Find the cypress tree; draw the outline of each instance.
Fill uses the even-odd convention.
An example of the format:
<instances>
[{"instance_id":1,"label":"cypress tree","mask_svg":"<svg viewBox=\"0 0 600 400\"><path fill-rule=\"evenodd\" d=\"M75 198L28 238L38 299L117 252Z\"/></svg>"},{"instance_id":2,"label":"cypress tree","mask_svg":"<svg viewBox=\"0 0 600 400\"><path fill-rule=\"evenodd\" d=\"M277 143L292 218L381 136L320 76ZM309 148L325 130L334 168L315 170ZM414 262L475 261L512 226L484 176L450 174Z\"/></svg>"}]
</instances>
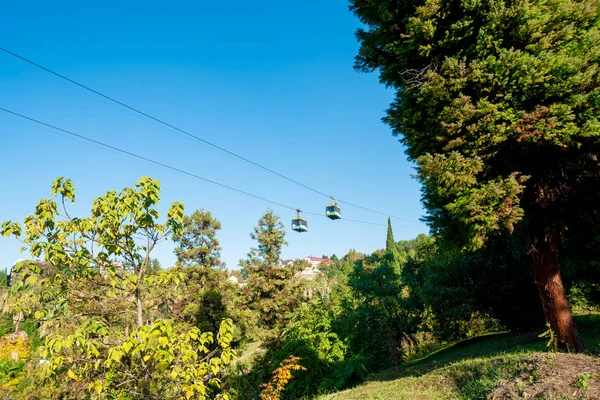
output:
<instances>
[{"instance_id":1,"label":"cypress tree","mask_svg":"<svg viewBox=\"0 0 600 400\"><path fill-rule=\"evenodd\" d=\"M388 219L387 237L386 242L386 251L389 252L395 252L396 250L396 243L395 243L392 229L391 220L389 217Z\"/></svg>"},{"instance_id":2,"label":"cypress tree","mask_svg":"<svg viewBox=\"0 0 600 400\"><path fill-rule=\"evenodd\" d=\"M6 271L7 270L1 270L0 273L0 287L8 287L8 275Z\"/></svg>"}]
</instances>

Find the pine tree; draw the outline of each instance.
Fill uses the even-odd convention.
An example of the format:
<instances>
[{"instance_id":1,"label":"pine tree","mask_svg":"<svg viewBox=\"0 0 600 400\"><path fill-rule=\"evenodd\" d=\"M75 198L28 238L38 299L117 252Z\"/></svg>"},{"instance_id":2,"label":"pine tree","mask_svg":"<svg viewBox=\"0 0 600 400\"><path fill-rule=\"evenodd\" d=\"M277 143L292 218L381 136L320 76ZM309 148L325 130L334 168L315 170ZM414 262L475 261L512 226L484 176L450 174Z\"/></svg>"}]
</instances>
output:
<instances>
[{"instance_id":1,"label":"pine tree","mask_svg":"<svg viewBox=\"0 0 600 400\"><path fill-rule=\"evenodd\" d=\"M194 265L195 266L217 268L222 269L226 265L221 261L220 254L221 248L216 237L217 232L221 229L221 222L212 216L211 211L200 210L196 210L192 215L183 217L183 231L173 236L173 240L178 245L174 251L180 264L188 266Z\"/></svg>"},{"instance_id":2,"label":"pine tree","mask_svg":"<svg viewBox=\"0 0 600 400\"><path fill-rule=\"evenodd\" d=\"M257 242L257 246L251 249L246 259L240 261L243 276L247 277L247 283L244 289L248 307L256 313L257 327L263 329L267 336L277 328L285 324L290 314L301 298L301 290L298 280L295 276L298 269L281 265L281 255L282 247L286 244L284 226L272 210L268 210L258 223L250 237Z\"/></svg>"}]
</instances>

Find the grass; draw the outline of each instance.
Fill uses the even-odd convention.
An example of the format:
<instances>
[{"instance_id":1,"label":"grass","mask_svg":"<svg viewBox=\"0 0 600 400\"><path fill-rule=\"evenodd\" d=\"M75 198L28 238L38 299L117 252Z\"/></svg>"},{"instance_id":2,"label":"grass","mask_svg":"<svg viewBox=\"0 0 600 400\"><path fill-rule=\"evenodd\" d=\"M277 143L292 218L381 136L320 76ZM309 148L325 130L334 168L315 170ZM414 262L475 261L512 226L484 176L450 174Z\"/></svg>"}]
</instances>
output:
<instances>
[{"instance_id":1,"label":"grass","mask_svg":"<svg viewBox=\"0 0 600 400\"><path fill-rule=\"evenodd\" d=\"M546 351L545 340L538 337L539 332L528 332L524 333L501 333L482 336L460 342L433 352L423 357L406 363L401 366L383 371L370 377L364 384L352 389L320 397L319 400L388 399L412 399L419 400L432 399L483 399L503 381L512 379L524 371L530 370L534 354ZM600 352L600 314L596 313L580 314L576 318L581 335L589 350L596 353Z\"/></svg>"},{"instance_id":2,"label":"grass","mask_svg":"<svg viewBox=\"0 0 600 400\"><path fill-rule=\"evenodd\" d=\"M262 343L261 341L257 341L248 344L244 347L239 358L238 357L238 362L241 363L251 364L251 363L259 350Z\"/></svg>"}]
</instances>

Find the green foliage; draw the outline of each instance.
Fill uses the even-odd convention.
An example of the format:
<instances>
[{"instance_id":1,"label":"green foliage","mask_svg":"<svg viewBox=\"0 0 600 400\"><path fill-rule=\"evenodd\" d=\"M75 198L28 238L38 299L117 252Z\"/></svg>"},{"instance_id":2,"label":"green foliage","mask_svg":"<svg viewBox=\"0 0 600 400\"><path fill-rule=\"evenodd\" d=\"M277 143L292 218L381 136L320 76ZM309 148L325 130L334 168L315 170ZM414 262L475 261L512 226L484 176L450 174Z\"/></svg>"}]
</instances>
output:
<instances>
[{"instance_id":1,"label":"green foliage","mask_svg":"<svg viewBox=\"0 0 600 400\"><path fill-rule=\"evenodd\" d=\"M5 383L10 380L22 375L24 371L25 367L25 363L22 361L0 360L0 383Z\"/></svg>"},{"instance_id":2,"label":"green foliage","mask_svg":"<svg viewBox=\"0 0 600 400\"><path fill-rule=\"evenodd\" d=\"M283 246L287 245L285 238L285 233L284 226L280 219L270 208L260 219L254 230L250 235L251 239L257 242L257 247L251 249L247 256L247 260L241 260L240 265L244 274L248 275L256 269L263 267L279 266L281 262L281 253Z\"/></svg>"},{"instance_id":3,"label":"green foliage","mask_svg":"<svg viewBox=\"0 0 600 400\"><path fill-rule=\"evenodd\" d=\"M383 83L397 90L396 99L389 109L386 121L407 147L408 156L419 163L419 178L424 184L424 197L434 228L446 231L451 221L467 228L470 243L479 247L488 234L512 225L522 217L522 209L532 210L533 202L542 195L541 185L549 191L577 176L584 177L591 164L583 162L566 169L561 177L552 174L577 158L594 151L600 126L597 116L600 108L600 92L596 84L600 73L597 66L600 45L598 41L598 4L594 1L555 0L513 3L497 0L484 4L456 0L394 1L373 2L365 0L351 0L351 9L367 27L356 32L361 45L356 61L356 68L366 71L378 70ZM518 176L531 176L525 187ZM522 197L516 195L523 189L528 193Z\"/></svg>"},{"instance_id":4,"label":"green foliage","mask_svg":"<svg viewBox=\"0 0 600 400\"><path fill-rule=\"evenodd\" d=\"M596 218L589 219L586 215L572 221L569 231L565 235L565 239L561 247L561 258L562 270L565 283L569 290L569 303L577 310L595 310L600 309L600 220Z\"/></svg>"},{"instance_id":5,"label":"green foliage","mask_svg":"<svg viewBox=\"0 0 600 400\"><path fill-rule=\"evenodd\" d=\"M556 353L558 349L558 340L556 334L552 329L549 323L547 323L546 326L546 331L545 331L538 336L541 338L547 338L548 340L546 344L546 346L550 352Z\"/></svg>"},{"instance_id":6,"label":"green foliage","mask_svg":"<svg viewBox=\"0 0 600 400\"><path fill-rule=\"evenodd\" d=\"M282 246L286 245L284 228L278 216L274 214L272 210L268 210L266 214L260 219L258 225L251 234L251 238L257 242L257 246L251 249L246 259L240 261L242 275L247 277L247 283L243 290L247 307L254 312L255 326L263 330L262 334L254 333L254 337L273 335L278 328L285 326L293 310L302 301L302 285L296 275L302 267L296 264L292 267L282 266L280 256L281 256Z\"/></svg>"},{"instance_id":7,"label":"green foliage","mask_svg":"<svg viewBox=\"0 0 600 400\"><path fill-rule=\"evenodd\" d=\"M338 318L340 310L334 308L330 305L321 303L310 305L305 303L295 312L281 339L281 347L275 353L266 355L272 360L270 365L276 365L291 354L296 355L301 358L302 364L308 370L297 373L286 389L286 396L293 398L302 398L317 394L331 391L339 387L343 387L345 382L336 382L335 377L337 370L346 357L347 347L339 336L332 330L332 322Z\"/></svg>"},{"instance_id":8,"label":"green foliage","mask_svg":"<svg viewBox=\"0 0 600 400\"><path fill-rule=\"evenodd\" d=\"M396 245L394 239L392 227L391 222L391 218L388 218L387 236L386 239L386 251L391 252L395 252L396 250Z\"/></svg>"},{"instance_id":9,"label":"green foliage","mask_svg":"<svg viewBox=\"0 0 600 400\"><path fill-rule=\"evenodd\" d=\"M365 255L359 252L358 252L354 249L350 249L348 253L344 256L343 260L348 262L353 263L365 257Z\"/></svg>"},{"instance_id":10,"label":"green foliage","mask_svg":"<svg viewBox=\"0 0 600 400\"><path fill-rule=\"evenodd\" d=\"M300 399L309 398L317 394L331 392L361 382L367 374L362 356L352 357L348 347L335 325L339 325L344 311L341 307L327 300L319 300L314 303L304 303L296 309L289 323L280 337L274 338L265 344L266 351L255 359L251 370L244 373L231 380L240 399L253 399L258 396L260 383L268 381L273 370L291 355L300 357L302 366L306 367L306 370L295 372L293 378L286 387L284 394L286 399Z\"/></svg>"},{"instance_id":11,"label":"green foliage","mask_svg":"<svg viewBox=\"0 0 600 400\"><path fill-rule=\"evenodd\" d=\"M600 379L600 375L583 374L573 385L573 387L578 388L584 389L588 389L588 384L589 380L594 379Z\"/></svg>"},{"instance_id":12,"label":"green foliage","mask_svg":"<svg viewBox=\"0 0 600 400\"><path fill-rule=\"evenodd\" d=\"M40 346L41 342L39 328L39 323L32 321L26 321L19 324L19 330L26 333L28 339L31 343L34 350Z\"/></svg>"},{"instance_id":13,"label":"green foliage","mask_svg":"<svg viewBox=\"0 0 600 400\"><path fill-rule=\"evenodd\" d=\"M0 314L0 337L13 332L14 330L14 325L12 320L12 316L8 314L2 313L4 314Z\"/></svg>"},{"instance_id":14,"label":"green foliage","mask_svg":"<svg viewBox=\"0 0 600 400\"><path fill-rule=\"evenodd\" d=\"M445 233L446 224L435 225L435 218L448 218L452 221L458 221L460 225L460 237L452 236L454 240L461 239L465 247L471 250L481 248L491 233L506 230L512 232L516 223L522 219L524 212L518 204L524 188L523 184L525 180L519 173L515 173L505 178L497 178L480 184L475 177L484 170L484 162L480 157L468 158L455 151L448 155L442 154L425 154L419 158L419 172L417 176L427 190L424 196L424 202L427 209L435 213L440 209L440 216L434 215L427 219L434 224L435 231L439 233ZM458 232L452 231L453 236Z\"/></svg>"},{"instance_id":15,"label":"green foliage","mask_svg":"<svg viewBox=\"0 0 600 400\"><path fill-rule=\"evenodd\" d=\"M356 33L361 44L355 68L365 71L379 71L380 81L397 91L385 120L406 147L407 154L417 165L417 178L422 184L422 198L428 213L426 220L434 233L469 250L481 248L493 235L513 232L517 224L526 227L534 249L532 259L540 296L548 319L564 344L582 352L584 348L570 315L563 315L565 323L559 323L560 314L568 314L558 261L558 251L564 234L576 220L597 218L600 203L598 161L600 154L600 67L600 7L597 0L537 0L517 2L498 0L483 2L460 0L351 0L351 9L366 26Z\"/></svg>"},{"instance_id":16,"label":"green foliage","mask_svg":"<svg viewBox=\"0 0 600 400\"><path fill-rule=\"evenodd\" d=\"M37 263L30 261L23 261L14 266L12 274L11 285L0 292L0 304L3 313L12 315L15 333L19 330L19 325L28 317L34 314L41 307L40 300L40 287L37 274L41 274L43 272ZM33 273L23 272L21 271L32 271Z\"/></svg>"},{"instance_id":17,"label":"green foliage","mask_svg":"<svg viewBox=\"0 0 600 400\"><path fill-rule=\"evenodd\" d=\"M0 270L0 288L5 288L9 286L9 275L6 270Z\"/></svg>"},{"instance_id":18,"label":"green foliage","mask_svg":"<svg viewBox=\"0 0 600 400\"><path fill-rule=\"evenodd\" d=\"M550 367L542 354L538 354L545 351L546 340L539 339L535 333L516 332L485 335L446 346L416 360L371 375L367 383L330 395L318 397L319 400L330 398L341 399L404 399L409 400L423 397L429 399L462 399L467 400L493 397L490 392L496 389L499 384L512 381L516 390L504 397L500 393L499 398L521 398L523 389L529 394L528 398L537 398L528 386L520 386L517 382L531 374L536 375L535 371L559 369L564 368L566 361L556 359ZM569 395L575 391L564 387L572 385L590 368L597 362L592 356L579 356L588 359L590 363L575 363L572 368L578 365L582 374L573 377L573 381L562 382L562 387L568 389L560 394ZM600 314L590 314L583 316L576 316L579 327L593 325L600 321ZM596 328L594 333L586 338L589 343L600 343L600 331ZM543 371L538 378L553 374ZM555 358L561 354L549 353ZM494 392L497 398L499 392Z\"/></svg>"},{"instance_id":19,"label":"green foliage","mask_svg":"<svg viewBox=\"0 0 600 400\"><path fill-rule=\"evenodd\" d=\"M383 365L392 365L400 363L404 356L401 344L403 340L408 339L414 331L414 327L410 326L409 321L408 310L403 307L401 272L401 266L393 252L380 255L374 254L356 262L354 269L350 276L348 283L352 290L355 301L355 306L351 313L347 314L349 320L344 324L354 327L348 334L349 344L354 353L363 355L365 359L365 366L370 371L377 370Z\"/></svg>"},{"instance_id":20,"label":"green foliage","mask_svg":"<svg viewBox=\"0 0 600 400\"><path fill-rule=\"evenodd\" d=\"M203 332L216 332L221 321L229 317L225 306L223 302L223 297L221 293L215 290L207 290L203 295L199 305L198 312L196 316L196 321L195 325Z\"/></svg>"},{"instance_id":21,"label":"green foliage","mask_svg":"<svg viewBox=\"0 0 600 400\"><path fill-rule=\"evenodd\" d=\"M220 254L221 248L216 237L217 231L221 229L221 222L214 218L209 211L201 210L197 210L192 215L184 217L182 222L183 230L173 235L173 239L177 245L175 252L179 263L190 266L190 265L205 266L217 268L224 268L224 264L220 258Z\"/></svg>"},{"instance_id":22,"label":"green foliage","mask_svg":"<svg viewBox=\"0 0 600 400\"><path fill-rule=\"evenodd\" d=\"M104 325L97 324L79 328L74 334L64 337L57 335L49 335L40 354L51 361L43 366L45 371L51 378L63 373L75 382L89 382L88 387L90 392L101 398L130 398L139 393L146 399L155 398L188 398L200 399L211 398L220 391L222 370L233 362L235 356L230 347L233 326L231 320L224 320L220 327L216 342L219 355L215 356L216 352L212 345L215 340L212 333L201 333L196 327L181 333L175 332L172 324L166 320L158 320L150 324L139 327L134 330L117 344L109 345L105 344L110 337L110 330Z\"/></svg>"},{"instance_id":23,"label":"green foliage","mask_svg":"<svg viewBox=\"0 0 600 400\"><path fill-rule=\"evenodd\" d=\"M226 272L206 266L187 266L179 265L173 269L183 278L181 284L174 289L176 296L170 307L175 318L198 328L202 331L216 333L221 320L230 317L223 302L223 296L229 297L231 293L227 289L225 282Z\"/></svg>"},{"instance_id":24,"label":"green foliage","mask_svg":"<svg viewBox=\"0 0 600 400\"><path fill-rule=\"evenodd\" d=\"M162 269L161 265L159 260L155 258L152 258L149 263L147 271L146 270L147 275L155 275L159 273Z\"/></svg>"},{"instance_id":25,"label":"green foliage","mask_svg":"<svg viewBox=\"0 0 600 400\"><path fill-rule=\"evenodd\" d=\"M182 203L173 203L163 223L158 223L159 182L148 177L142 177L134 188L125 188L120 192L110 191L94 200L90 216L81 218L70 216L65 202L74 200L74 189L71 181L60 178L54 182L52 193L60 196L60 208L56 200L42 200L33 214L25 219L25 229L14 223L3 223L3 235L19 235L31 255L45 259L44 269L39 263L22 263L14 270L19 278L11 287L6 298L11 309L34 317L42 322L46 338L39 354L48 361L41 366L45 376L28 393L29 398L46 397L48 386L55 386L63 398L171 398L202 399L221 396L220 375L233 361L234 356L230 345L233 338L233 323L228 318L222 321L216 335L171 320L175 294L184 277L180 270L160 270L152 261L151 254L156 245L182 229L183 207ZM29 297L36 301L25 302Z\"/></svg>"},{"instance_id":26,"label":"green foliage","mask_svg":"<svg viewBox=\"0 0 600 400\"><path fill-rule=\"evenodd\" d=\"M496 236L490 239L485 247L470 253L464 253L445 247L440 248L433 238L419 244L413 256L409 257L403 271L402 279L407 284L410 295L412 308L428 310L427 319L423 321L424 326L441 338L458 338L471 336L483 330L493 328L496 320L500 325L513 329L527 329L542 326L544 320L536 289L529 271L530 256L526 254L527 244L521 234Z\"/></svg>"}]
</instances>

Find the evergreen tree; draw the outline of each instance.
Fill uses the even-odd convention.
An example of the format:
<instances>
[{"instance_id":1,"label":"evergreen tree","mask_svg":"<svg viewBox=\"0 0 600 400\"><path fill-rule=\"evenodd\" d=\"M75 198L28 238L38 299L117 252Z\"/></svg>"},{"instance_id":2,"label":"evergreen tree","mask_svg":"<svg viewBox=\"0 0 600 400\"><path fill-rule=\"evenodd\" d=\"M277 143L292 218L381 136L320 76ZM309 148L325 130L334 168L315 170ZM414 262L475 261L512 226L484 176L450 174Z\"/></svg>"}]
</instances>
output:
<instances>
[{"instance_id":1,"label":"evergreen tree","mask_svg":"<svg viewBox=\"0 0 600 400\"><path fill-rule=\"evenodd\" d=\"M417 176L423 185L423 200L428 212L427 221L433 232L467 249L478 249L492 235L500 231L512 231L518 223L527 225L531 247L533 273L547 320L563 345L581 352L584 347L574 323L561 278L558 251L563 236L568 234L570 222L582 215L598 214L600 171L598 163L600 156L600 95L599 42L600 10L598 0L535 0L520 2L493 0L484 2L456 0L351 0L351 8L367 27L356 32L361 45L355 66L362 71L379 71L381 83L396 89L396 97L384 118L406 147L409 158L417 163Z\"/></svg>"},{"instance_id":2,"label":"evergreen tree","mask_svg":"<svg viewBox=\"0 0 600 400\"><path fill-rule=\"evenodd\" d=\"M298 303L301 297L301 291L299 281L295 278L298 268L281 266L281 255L282 247L286 244L284 227L279 218L269 209L265 215L261 218L250 237L257 242L257 246L251 249L246 259L240 261L243 276L247 277L247 285L243 288L247 299L248 307L256 312L257 327L265 330L267 336L274 332L276 328L285 324L291 312Z\"/></svg>"},{"instance_id":3,"label":"evergreen tree","mask_svg":"<svg viewBox=\"0 0 600 400\"><path fill-rule=\"evenodd\" d=\"M5 288L9 286L8 283L8 275L6 271L7 270L1 270L0 273L0 287Z\"/></svg>"},{"instance_id":4,"label":"evergreen tree","mask_svg":"<svg viewBox=\"0 0 600 400\"><path fill-rule=\"evenodd\" d=\"M386 243L386 251L395 253L396 251L396 243L395 243L392 229L391 220L392 219L388 218L387 236Z\"/></svg>"},{"instance_id":5,"label":"evergreen tree","mask_svg":"<svg viewBox=\"0 0 600 400\"><path fill-rule=\"evenodd\" d=\"M216 237L217 231L221 229L221 222L212 216L211 211L198 210L189 216L185 216L182 224L183 230L172 237L177 246L174 251L178 259L178 263L185 265L194 265L204 267L208 267L223 268L225 264L221 261L220 256L221 247Z\"/></svg>"},{"instance_id":6,"label":"evergreen tree","mask_svg":"<svg viewBox=\"0 0 600 400\"><path fill-rule=\"evenodd\" d=\"M149 263L147 273L149 275L155 275L159 273L162 269L161 265L159 260L155 258L152 258Z\"/></svg>"}]
</instances>

